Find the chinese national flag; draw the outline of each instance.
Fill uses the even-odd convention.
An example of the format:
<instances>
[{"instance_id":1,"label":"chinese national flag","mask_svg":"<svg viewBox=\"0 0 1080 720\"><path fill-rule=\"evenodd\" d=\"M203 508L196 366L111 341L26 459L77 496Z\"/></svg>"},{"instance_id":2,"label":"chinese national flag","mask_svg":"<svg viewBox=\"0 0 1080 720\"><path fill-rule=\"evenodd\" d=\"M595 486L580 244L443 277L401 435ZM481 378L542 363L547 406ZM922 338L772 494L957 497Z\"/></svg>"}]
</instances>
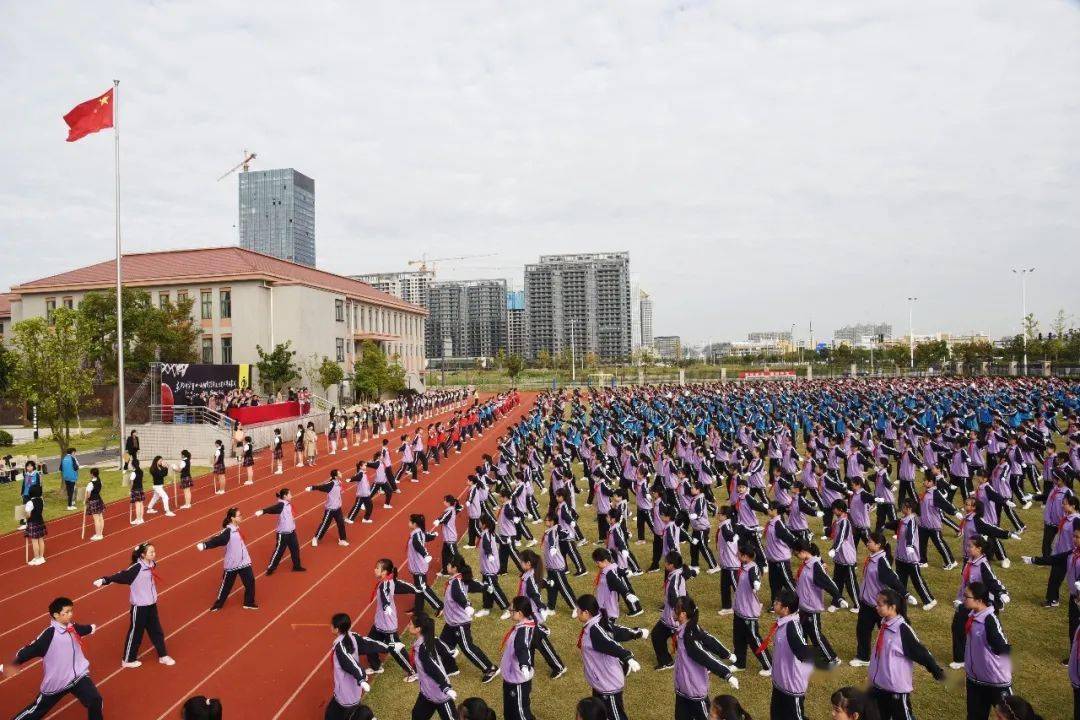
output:
<instances>
[{"instance_id":1,"label":"chinese national flag","mask_svg":"<svg viewBox=\"0 0 1080 720\"><path fill-rule=\"evenodd\" d=\"M102 95L79 104L63 117L69 127L68 142L73 142L87 135L113 126L113 88Z\"/></svg>"}]
</instances>

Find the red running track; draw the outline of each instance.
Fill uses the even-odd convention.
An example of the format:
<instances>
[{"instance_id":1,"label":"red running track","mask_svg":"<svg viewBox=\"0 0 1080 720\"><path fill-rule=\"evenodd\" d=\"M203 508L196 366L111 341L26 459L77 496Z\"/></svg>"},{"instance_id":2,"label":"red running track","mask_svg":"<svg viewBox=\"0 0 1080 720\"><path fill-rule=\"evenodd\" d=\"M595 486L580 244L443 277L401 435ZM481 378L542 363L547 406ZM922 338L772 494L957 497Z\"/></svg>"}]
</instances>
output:
<instances>
[{"instance_id":1,"label":"red running track","mask_svg":"<svg viewBox=\"0 0 1080 720\"><path fill-rule=\"evenodd\" d=\"M370 459L382 437L331 457L321 455L317 467L288 468L280 478L270 473L268 452L260 453L253 486L238 486L233 472L226 495L212 495L208 477L197 482L194 507L170 519L158 515L137 529L126 524L127 502L112 503L107 510L105 541L79 542L79 515L50 522L46 565L34 567L23 566L21 535L0 536L0 658L11 659L17 649L34 638L47 623L45 607L52 598L63 593L75 599L77 621L98 624L97 632L85 640L92 676L104 698L107 718L175 718L184 699L198 693L221 698L228 718L321 718L330 693L330 615L338 611L353 614L362 633L369 629L374 560L383 557L403 561L409 513L422 512L431 518L441 511L443 495L464 493L466 475L481 462L483 453L495 453L497 438L508 424L528 412L533 395L522 395L521 403L480 438L475 438L414 485L405 478L390 510L376 501L372 525L347 525L350 546L339 547L333 526L317 549L309 544L321 515L325 494L301 492L303 486L324 481L332 467L351 474L356 461ZM159 609L174 667L161 666L148 639L144 638L139 669L121 670L120 657L128 628L127 587L93 588L92 580L128 566L132 546L146 538L158 545ZM226 507L240 507L245 517L245 535L253 560L260 611L241 610L239 582L222 612L208 613L221 579L221 550L198 553L192 545L218 532ZM273 493L281 486L291 486L305 573L291 573L287 559L272 578L265 578L265 567L274 546L274 517L253 518L253 512L274 502ZM41 674L37 661L27 664L19 675L0 680L0 717L12 717L37 695ZM415 686L402 684L401 673L391 662L385 675L374 676L373 692L414 691ZM49 718L85 718L83 709L72 699L65 699ZM354 494L350 487L342 495L350 507ZM392 446L402 427L390 436Z\"/></svg>"}]
</instances>

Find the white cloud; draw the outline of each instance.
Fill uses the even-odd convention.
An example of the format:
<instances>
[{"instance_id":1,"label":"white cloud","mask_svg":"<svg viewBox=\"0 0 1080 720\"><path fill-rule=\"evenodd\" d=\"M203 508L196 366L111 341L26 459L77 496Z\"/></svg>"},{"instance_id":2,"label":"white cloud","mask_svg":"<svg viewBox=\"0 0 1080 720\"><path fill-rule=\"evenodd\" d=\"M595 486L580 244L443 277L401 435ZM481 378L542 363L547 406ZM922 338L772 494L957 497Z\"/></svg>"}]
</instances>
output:
<instances>
[{"instance_id":1,"label":"white cloud","mask_svg":"<svg viewBox=\"0 0 1080 720\"><path fill-rule=\"evenodd\" d=\"M1047 318L1060 306L1079 312L1074 270L1080 260L1080 95L1080 6L1055 0L919 2L699 2L583 3L427 2L337 3L318 1L218 7L202 3L10 3L0 30L1 90L12 108L0 144L0 246L8 257L33 247L35 262L4 263L0 284L7 285L105 258L112 253L112 142L107 133L66 144L61 114L121 78L124 246L136 250L236 242L236 180L214 181L247 148L258 151L257 167L294 167L316 179L317 249L321 266L340 273L396 269L414 257L500 252L452 275L514 274L486 267L523 265L544 252L626 249L656 303L655 332L695 339L739 337L749 330L805 325L812 315L817 337L846 322L884 318L906 328L905 295L920 295L918 329L1008 331L1018 314L1018 289L1007 268L1024 263L1039 268L1029 291L1029 308Z\"/></svg>"}]
</instances>

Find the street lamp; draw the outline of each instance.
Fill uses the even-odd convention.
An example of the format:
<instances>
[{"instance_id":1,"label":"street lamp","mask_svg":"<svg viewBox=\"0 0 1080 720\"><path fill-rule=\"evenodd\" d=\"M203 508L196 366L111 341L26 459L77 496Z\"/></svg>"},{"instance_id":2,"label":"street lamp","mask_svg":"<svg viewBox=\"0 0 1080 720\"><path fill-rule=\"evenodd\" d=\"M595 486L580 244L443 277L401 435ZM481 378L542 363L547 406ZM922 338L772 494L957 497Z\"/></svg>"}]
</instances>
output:
<instances>
[{"instance_id":1,"label":"street lamp","mask_svg":"<svg viewBox=\"0 0 1080 720\"><path fill-rule=\"evenodd\" d=\"M1028 275L1034 272L1035 268L1023 268L1018 270L1014 268L1011 273L1019 275L1021 280L1022 310L1021 324L1023 348L1023 373L1026 377L1028 373L1027 342L1027 331L1026 320L1027 316L1026 305L1026 279Z\"/></svg>"},{"instance_id":2,"label":"street lamp","mask_svg":"<svg viewBox=\"0 0 1080 720\"><path fill-rule=\"evenodd\" d=\"M914 303L919 299L916 297L906 297L909 305L909 345L910 367L913 371L914 367L914 347L913 324L913 309Z\"/></svg>"}]
</instances>

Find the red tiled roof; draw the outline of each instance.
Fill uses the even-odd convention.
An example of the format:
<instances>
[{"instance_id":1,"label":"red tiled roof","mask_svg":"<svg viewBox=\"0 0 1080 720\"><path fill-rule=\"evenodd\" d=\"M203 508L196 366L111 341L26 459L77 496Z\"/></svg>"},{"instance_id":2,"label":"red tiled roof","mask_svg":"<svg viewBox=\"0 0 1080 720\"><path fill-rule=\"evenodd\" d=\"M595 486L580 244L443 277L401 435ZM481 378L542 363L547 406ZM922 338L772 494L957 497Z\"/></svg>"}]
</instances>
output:
<instances>
[{"instance_id":1,"label":"red tiled roof","mask_svg":"<svg viewBox=\"0 0 1080 720\"><path fill-rule=\"evenodd\" d=\"M11 302L14 296L14 293L0 293L0 319L10 319L11 315Z\"/></svg>"},{"instance_id":2,"label":"red tiled roof","mask_svg":"<svg viewBox=\"0 0 1080 720\"><path fill-rule=\"evenodd\" d=\"M366 283L235 246L218 247L128 254L123 255L123 283L128 286L170 285L237 280L266 280L276 285L297 284L324 289L357 299L412 312L426 314L426 309L375 289ZM13 294L101 289L115 286L115 260L106 261L11 287Z\"/></svg>"}]
</instances>

